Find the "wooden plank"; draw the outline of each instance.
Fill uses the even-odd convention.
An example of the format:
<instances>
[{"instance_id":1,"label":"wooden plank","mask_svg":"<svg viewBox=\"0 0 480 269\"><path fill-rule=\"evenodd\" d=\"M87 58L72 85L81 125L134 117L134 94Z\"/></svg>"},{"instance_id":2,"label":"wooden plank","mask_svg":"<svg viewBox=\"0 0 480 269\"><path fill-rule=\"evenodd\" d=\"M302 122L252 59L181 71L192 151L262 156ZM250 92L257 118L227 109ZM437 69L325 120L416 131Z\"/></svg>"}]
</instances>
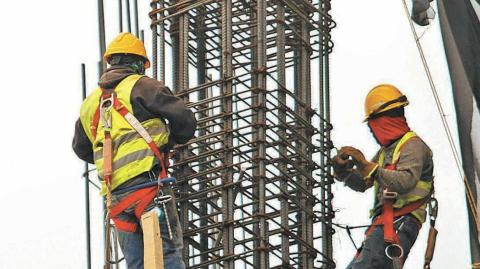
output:
<instances>
[{"instance_id":1,"label":"wooden plank","mask_svg":"<svg viewBox=\"0 0 480 269\"><path fill-rule=\"evenodd\" d=\"M158 216L156 210L152 210L143 214L141 218L142 227L143 231L144 251L144 269L164 269L163 252L163 247Z\"/></svg>"}]
</instances>

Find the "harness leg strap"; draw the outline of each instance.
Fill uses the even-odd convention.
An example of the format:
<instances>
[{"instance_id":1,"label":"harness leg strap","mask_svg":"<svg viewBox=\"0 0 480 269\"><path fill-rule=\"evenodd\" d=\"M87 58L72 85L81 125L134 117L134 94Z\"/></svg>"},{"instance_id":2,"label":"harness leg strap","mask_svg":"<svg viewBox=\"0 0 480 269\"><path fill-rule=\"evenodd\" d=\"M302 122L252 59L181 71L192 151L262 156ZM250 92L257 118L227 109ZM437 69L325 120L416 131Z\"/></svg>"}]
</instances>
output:
<instances>
[{"instance_id":1,"label":"harness leg strap","mask_svg":"<svg viewBox=\"0 0 480 269\"><path fill-rule=\"evenodd\" d=\"M140 219L143 212L152 201L155 196L157 191L157 187L152 187L148 188L142 189L134 192L125 198L121 200L117 205L110 207L110 217L114 222L117 229L122 231L129 232L135 232L139 226L135 223L129 222L121 220L117 217L119 214L133 205L136 204L135 209L135 214L138 219Z\"/></svg>"}]
</instances>

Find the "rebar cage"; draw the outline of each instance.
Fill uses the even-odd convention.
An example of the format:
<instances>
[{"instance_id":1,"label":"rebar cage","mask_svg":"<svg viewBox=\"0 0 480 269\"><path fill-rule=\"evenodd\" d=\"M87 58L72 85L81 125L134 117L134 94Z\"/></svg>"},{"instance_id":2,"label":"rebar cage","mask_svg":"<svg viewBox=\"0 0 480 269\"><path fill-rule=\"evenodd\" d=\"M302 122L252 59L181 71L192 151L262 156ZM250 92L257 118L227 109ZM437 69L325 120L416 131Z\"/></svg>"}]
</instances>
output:
<instances>
[{"instance_id":1,"label":"rebar cage","mask_svg":"<svg viewBox=\"0 0 480 269\"><path fill-rule=\"evenodd\" d=\"M332 244L332 221L333 217L331 185L333 180L329 158L332 145L330 140L329 57L333 47L330 32L335 25L330 15L330 0L182 0L151 0L149 16L151 20L152 46L151 58L153 77L163 82L171 80L170 88L194 111L198 124L196 135L188 144L176 147L172 170L177 179L176 195L184 237L184 258L188 268L334 268ZM105 52L105 29L103 0L98 0L100 56ZM130 31L130 0L119 0L119 25L122 32L123 19L122 2L126 1L128 27ZM143 39L144 31L139 31L138 0L134 0L135 34ZM87 219L87 262L90 269L90 220ZM86 208L89 219L88 168L86 164ZM105 67L105 63L100 63L100 73Z\"/></svg>"},{"instance_id":2,"label":"rebar cage","mask_svg":"<svg viewBox=\"0 0 480 269\"><path fill-rule=\"evenodd\" d=\"M332 179L328 159L331 146L329 135L328 56L332 48L330 30L334 24L329 14L330 1L283 0L271 1L224 0L170 1L153 0L151 4L153 63L153 76L165 82L166 69L166 51L171 52L172 90L185 100L195 113L198 123L197 136L185 145L178 147L173 169L178 180L177 200L184 233L184 256L189 268L333 268L331 238L331 220L333 216L330 186ZM312 66L316 66L317 73L311 74Z\"/></svg>"}]
</instances>

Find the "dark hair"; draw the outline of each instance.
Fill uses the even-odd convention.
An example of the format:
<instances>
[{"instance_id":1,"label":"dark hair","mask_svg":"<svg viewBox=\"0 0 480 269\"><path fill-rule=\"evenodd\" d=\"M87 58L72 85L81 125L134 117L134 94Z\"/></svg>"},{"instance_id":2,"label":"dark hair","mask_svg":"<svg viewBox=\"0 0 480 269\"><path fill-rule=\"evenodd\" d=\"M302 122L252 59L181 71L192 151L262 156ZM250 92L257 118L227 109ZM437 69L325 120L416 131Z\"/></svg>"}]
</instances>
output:
<instances>
[{"instance_id":1,"label":"dark hair","mask_svg":"<svg viewBox=\"0 0 480 269\"><path fill-rule=\"evenodd\" d=\"M143 57L137 55L131 54L114 54L109 57L108 62L111 65L125 65L131 67L136 72L140 74L144 74L145 70L144 66L146 61Z\"/></svg>"}]
</instances>

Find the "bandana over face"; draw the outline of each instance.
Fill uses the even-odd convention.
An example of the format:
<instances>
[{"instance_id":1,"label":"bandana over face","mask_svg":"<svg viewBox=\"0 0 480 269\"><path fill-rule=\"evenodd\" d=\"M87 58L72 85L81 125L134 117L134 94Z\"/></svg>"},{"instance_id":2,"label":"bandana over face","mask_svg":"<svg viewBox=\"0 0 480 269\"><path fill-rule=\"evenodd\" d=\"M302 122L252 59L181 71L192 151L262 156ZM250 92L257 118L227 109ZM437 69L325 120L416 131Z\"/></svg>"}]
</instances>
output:
<instances>
[{"instance_id":1,"label":"bandana over face","mask_svg":"<svg viewBox=\"0 0 480 269\"><path fill-rule=\"evenodd\" d=\"M389 145L394 142L401 137L410 130L405 117L403 116L398 117L380 116L380 117L368 120L368 124L374 136L379 144L384 147Z\"/></svg>"}]
</instances>

